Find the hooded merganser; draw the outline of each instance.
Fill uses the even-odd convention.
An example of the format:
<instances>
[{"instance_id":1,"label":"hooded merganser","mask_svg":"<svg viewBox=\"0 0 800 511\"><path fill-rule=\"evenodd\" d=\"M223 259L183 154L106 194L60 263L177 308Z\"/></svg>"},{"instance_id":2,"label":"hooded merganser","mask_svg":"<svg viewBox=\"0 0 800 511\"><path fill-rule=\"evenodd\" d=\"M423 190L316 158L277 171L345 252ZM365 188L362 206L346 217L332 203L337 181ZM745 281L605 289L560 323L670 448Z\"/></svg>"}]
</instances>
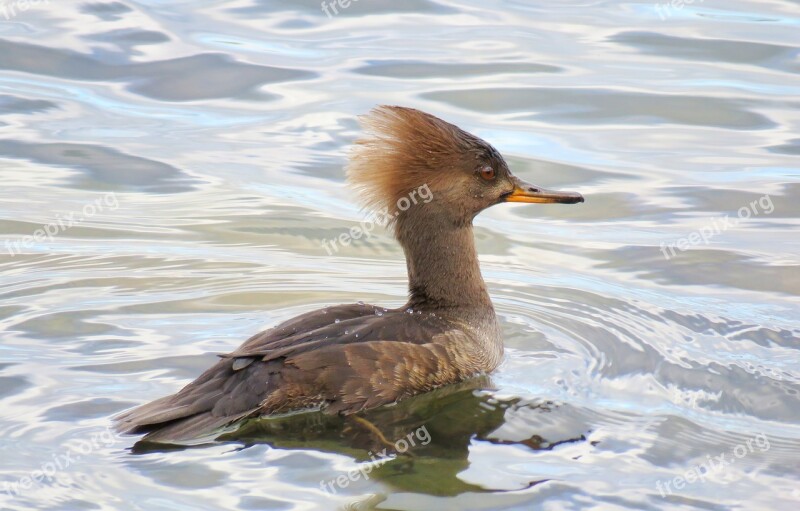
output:
<instances>
[{"instance_id":1,"label":"hooded merganser","mask_svg":"<svg viewBox=\"0 0 800 511\"><path fill-rule=\"evenodd\" d=\"M409 302L395 310L361 303L335 306L309 312L256 335L175 394L141 406L115 417L120 431L131 433L148 433L144 440L162 443L178 443L205 437L246 418L310 410L346 415L387 404L494 370L502 358L503 346L495 312L479 268L472 227L473 218L486 207L505 202L576 204L584 199L579 193L550 191L526 183L511 174L502 156L487 142L429 114L406 107L379 106L361 119L368 135L355 143L347 171L348 179L370 208L390 210L415 190L427 185L432 198L389 215L394 234L405 252L409 282Z\"/></svg>"}]
</instances>

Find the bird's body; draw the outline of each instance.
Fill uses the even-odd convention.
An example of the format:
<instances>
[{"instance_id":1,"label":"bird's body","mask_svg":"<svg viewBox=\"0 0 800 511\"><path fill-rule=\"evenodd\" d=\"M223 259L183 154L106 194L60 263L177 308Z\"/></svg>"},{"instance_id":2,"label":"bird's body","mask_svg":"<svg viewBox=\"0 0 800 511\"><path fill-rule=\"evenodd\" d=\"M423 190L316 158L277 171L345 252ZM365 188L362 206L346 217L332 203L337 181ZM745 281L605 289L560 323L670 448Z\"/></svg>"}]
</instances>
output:
<instances>
[{"instance_id":1,"label":"bird's body","mask_svg":"<svg viewBox=\"0 0 800 511\"><path fill-rule=\"evenodd\" d=\"M280 414L304 410L320 409L327 413L347 414L393 402L494 369L501 359L502 347L493 314L477 328L427 311L407 309L388 309L366 304L335 306L307 313L254 336L235 351L225 356L196 380L177 393L139 408L119 417L121 422L145 425L131 432L154 430L147 439L153 441L185 441L247 417Z\"/></svg>"},{"instance_id":2,"label":"bird's body","mask_svg":"<svg viewBox=\"0 0 800 511\"><path fill-rule=\"evenodd\" d=\"M326 413L350 414L383 405L494 370L503 356L501 333L480 269L473 239L472 218L484 208L500 202L582 202L579 194L551 192L526 185L511 175L501 156L490 145L450 124L417 110L395 107L379 107L365 121L374 136L360 141L351 161L348 175L373 207L393 207L406 194L423 184L430 187L433 200L396 212L393 232L406 253L409 278L409 303L393 310L362 303L329 307L304 314L254 336L178 392L117 416L119 429L131 433L148 432L146 439L155 442L185 442L211 434L244 418L318 409Z\"/></svg>"}]
</instances>

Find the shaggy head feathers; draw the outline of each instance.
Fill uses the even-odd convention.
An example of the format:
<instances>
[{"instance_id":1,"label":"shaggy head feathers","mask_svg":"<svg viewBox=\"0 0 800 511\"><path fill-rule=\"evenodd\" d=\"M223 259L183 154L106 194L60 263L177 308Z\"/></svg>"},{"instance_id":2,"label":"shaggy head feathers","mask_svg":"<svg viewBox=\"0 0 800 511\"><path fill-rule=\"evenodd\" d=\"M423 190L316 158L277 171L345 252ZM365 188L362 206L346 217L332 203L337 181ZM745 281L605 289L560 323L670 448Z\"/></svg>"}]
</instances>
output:
<instances>
[{"instance_id":1,"label":"shaggy head feathers","mask_svg":"<svg viewBox=\"0 0 800 511\"><path fill-rule=\"evenodd\" d=\"M356 141L351 153L347 173L348 182L355 188L366 208L379 211L385 209L392 211L396 208L397 201L424 185L428 185L435 192L447 193L456 178L468 178L462 171L477 166L480 159L499 155L489 144L451 124L431 115L415 109L395 106L379 106L360 118L366 136Z\"/></svg>"}]
</instances>

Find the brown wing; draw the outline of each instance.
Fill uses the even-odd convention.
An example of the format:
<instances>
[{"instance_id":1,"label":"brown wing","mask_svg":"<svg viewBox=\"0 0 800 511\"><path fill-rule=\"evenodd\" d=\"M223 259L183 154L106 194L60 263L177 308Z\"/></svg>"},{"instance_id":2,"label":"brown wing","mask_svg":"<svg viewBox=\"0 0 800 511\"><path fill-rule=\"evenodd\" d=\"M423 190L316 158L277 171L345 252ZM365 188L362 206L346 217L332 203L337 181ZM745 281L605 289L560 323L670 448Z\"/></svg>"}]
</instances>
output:
<instances>
[{"instance_id":1,"label":"brown wing","mask_svg":"<svg viewBox=\"0 0 800 511\"><path fill-rule=\"evenodd\" d=\"M366 305L370 310L353 317L336 310L326 310L316 311L315 315L303 331L280 326L253 336L235 351L222 357L233 358L262 357L266 361L317 349L326 345L360 343L379 340L389 340L393 342L406 342L414 344L423 344L429 342L435 336L453 328L452 324L438 316L430 314L412 314L398 310L389 310ZM353 314L357 311L346 310Z\"/></svg>"},{"instance_id":2,"label":"brown wing","mask_svg":"<svg viewBox=\"0 0 800 511\"><path fill-rule=\"evenodd\" d=\"M290 356L283 361L280 377L282 385L274 389L265 399L262 406L262 413L269 414L283 412L313 404L322 404L327 413L351 413L386 404L451 383L463 380L478 371L472 365L473 356L459 351L458 344L431 342L423 344L389 341L371 341L362 343L328 346ZM444 335L451 338L465 335L455 330ZM307 396L313 396L311 402L305 401Z\"/></svg>"},{"instance_id":3,"label":"brown wing","mask_svg":"<svg viewBox=\"0 0 800 511\"><path fill-rule=\"evenodd\" d=\"M448 354L430 341L453 327L441 318L388 310L367 305L356 304L319 310L294 319L253 337L179 392L122 414L116 418L120 430L133 433L150 432L146 441L173 442L192 439L248 416L294 410L325 404L331 412L349 412L394 401L413 393L451 381L453 376L446 371ZM412 378L413 386L400 387L406 377Z\"/></svg>"}]
</instances>

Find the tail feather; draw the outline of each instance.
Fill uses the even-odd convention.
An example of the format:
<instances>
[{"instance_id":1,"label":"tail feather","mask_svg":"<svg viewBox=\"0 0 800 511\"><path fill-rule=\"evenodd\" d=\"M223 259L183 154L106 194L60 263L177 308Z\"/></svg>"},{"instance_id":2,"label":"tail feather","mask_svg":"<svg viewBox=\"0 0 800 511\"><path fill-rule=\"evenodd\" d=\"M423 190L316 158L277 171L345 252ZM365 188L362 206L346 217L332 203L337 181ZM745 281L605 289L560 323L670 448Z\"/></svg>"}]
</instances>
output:
<instances>
[{"instance_id":1,"label":"tail feather","mask_svg":"<svg viewBox=\"0 0 800 511\"><path fill-rule=\"evenodd\" d=\"M189 445L209 442L214 440L225 431L225 427L234 423L252 413L254 410L233 417L227 416L223 417L215 416L210 412L201 413L167 423L159 424L157 428L149 432L142 438L141 442L146 442L162 444L172 444Z\"/></svg>"},{"instance_id":2,"label":"tail feather","mask_svg":"<svg viewBox=\"0 0 800 511\"><path fill-rule=\"evenodd\" d=\"M218 435L224 427L258 412L263 397L266 393L267 381L263 374L253 374L266 370L266 364L256 363L244 367L237 371L233 369L234 359L223 359L177 393L156 400L120 414L114 418L118 431L131 434L148 433L142 440L149 442L187 444L209 439ZM232 396L238 386L239 382L263 381L264 387L258 391L242 395Z\"/></svg>"}]
</instances>

